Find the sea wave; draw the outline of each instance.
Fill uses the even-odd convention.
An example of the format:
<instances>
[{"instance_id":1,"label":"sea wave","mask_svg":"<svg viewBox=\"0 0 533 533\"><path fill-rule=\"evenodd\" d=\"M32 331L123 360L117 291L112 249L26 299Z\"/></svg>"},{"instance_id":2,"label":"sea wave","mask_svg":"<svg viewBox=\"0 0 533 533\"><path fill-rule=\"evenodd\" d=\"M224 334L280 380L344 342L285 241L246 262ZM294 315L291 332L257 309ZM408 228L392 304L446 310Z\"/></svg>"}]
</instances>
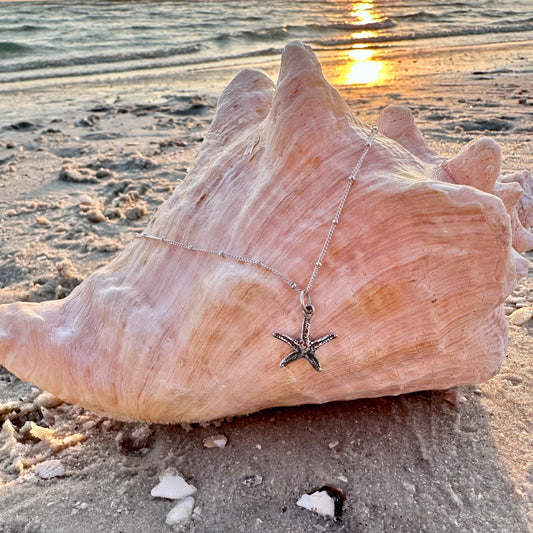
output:
<instances>
[{"instance_id":1,"label":"sea wave","mask_svg":"<svg viewBox=\"0 0 533 533\"><path fill-rule=\"evenodd\" d=\"M15 25L4 25L0 23L0 32L30 32L45 31L50 29L50 27L43 25L25 24L17 26Z\"/></svg>"},{"instance_id":2,"label":"sea wave","mask_svg":"<svg viewBox=\"0 0 533 533\"><path fill-rule=\"evenodd\" d=\"M434 12L429 12L425 10L418 10L418 11L403 13L395 13L394 18L398 20L405 19L412 21L418 22L422 22L438 20L442 19L442 14Z\"/></svg>"},{"instance_id":3,"label":"sea wave","mask_svg":"<svg viewBox=\"0 0 533 533\"><path fill-rule=\"evenodd\" d=\"M58 53L27 57L22 57L16 61L10 61L0 64L0 73L20 72L95 65L129 63L141 60L154 60L174 57L179 58L171 64L192 64L196 62L190 56L207 50L212 46L219 48L230 43L245 43L249 46L254 44L261 47L263 43L275 44L279 43L279 50L283 44L289 40L299 38L305 40L317 35L332 34L342 31L374 31L393 27L395 22L385 17L374 22L368 23L339 23L296 25L269 27L256 30L246 29L236 32L221 33L201 42L184 43L182 46L168 47L159 46L142 49L139 44L124 52L119 52L107 50L99 53L85 54L62 54ZM31 48L16 45L12 50L9 60L16 56L27 56ZM263 48L251 50L245 53L252 56L264 53ZM26 76L21 74L20 79L35 78L31 75ZM243 54L234 54L230 57L243 58ZM139 25L136 29L147 29L146 25ZM0 57L3 52L0 44ZM266 54L272 48L268 46ZM240 46L240 50L247 47Z\"/></svg>"},{"instance_id":4,"label":"sea wave","mask_svg":"<svg viewBox=\"0 0 533 533\"><path fill-rule=\"evenodd\" d=\"M310 29L320 31L338 30L359 31L386 29L396 26L397 24L394 20L388 17L383 17L371 22L337 22L326 24L310 24L303 26L286 26L290 29L299 29L297 30Z\"/></svg>"},{"instance_id":5,"label":"sea wave","mask_svg":"<svg viewBox=\"0 0 533 533\"><path fill-rule=\"evenodd\" d=\"M27 54L32 52L32 47L27 45L9 41L2 41L0 44L0 58L5 58Z\"/></svg>"},{"instance_id":6,"label":"sea wave","mask_svg":"<svg viewBox=\"0 0 533 533\"><path fill-rule=\"evenodd\" d=\"M533 31L533 24L528 23L516 24L500 25L477 27L479 26L450 29L442 29L434 31L430 31L399 33L395 33L379 35L354 35L337 38L315 40L311 43L326 47L348 46L354 44L389 43L397 41L415 41L425 39L487 34L498 33L515 33Z\"/></svg>"},{"instance_id":7,"label":"sea wave","mask_svg":"<svg viewBox=\"0 0 533 533\"><path fill-rule=\"evenodd\" d=\"M171 56L164 61L162 56L159 61L133 60L109 63L95 63L82 65L83 69L76 69L70 64L60 67L44 69L38 68L31 70L0 73L0 85L4 83L23 82L62 78L70 78L79 76L108 75L154 70L163 68L167 69L178 67L190 68L209 67L214 63L218 64L226 62L232 63L243 59L267 56L279 57L283 48L269 47L247 52L223 55L215 57L191 57L185 58L181 55Z\"/></svg>"},{"instance_id":8,"label":"sea wave","mask_svg":"<svg viewBox=\"0 0 533 533\"><path fill-rule=\"evenodd\" d=\"M228 32L222 33L212 39L215 41L220 42L225 42L241 39L250 42L285 39L302 37L310 34L317 35L342 31L373 31L385 29L389 29L396 26L396 22L388 17L384 17L375 21L363 23L364 22L334 22L325 24L313 23L302 25L295 25L289 24L281 26L267 27L258 29L242 30L234 32Z\"/></svg>"},{"instance_id":9,"label":"sea wave","mask_svg":"<svg viewBox=\"0 0 533 533\"><path fill-rule=\"evenodd\" d=\"M103 54L98 54L82 56L74 56L59 58L52 58L48 57L11 64L0 65L0 73L57 68L65 67L129 62L137 60L148 59L154 59L175 56L182 56L198 52L204 48L204 44L196 43L184 46L171 48L160 48L156 49L131 51L126 53L121 53L111 52ZM2 49L0 44L0 56Z\"/></svg>"}]
</instances>

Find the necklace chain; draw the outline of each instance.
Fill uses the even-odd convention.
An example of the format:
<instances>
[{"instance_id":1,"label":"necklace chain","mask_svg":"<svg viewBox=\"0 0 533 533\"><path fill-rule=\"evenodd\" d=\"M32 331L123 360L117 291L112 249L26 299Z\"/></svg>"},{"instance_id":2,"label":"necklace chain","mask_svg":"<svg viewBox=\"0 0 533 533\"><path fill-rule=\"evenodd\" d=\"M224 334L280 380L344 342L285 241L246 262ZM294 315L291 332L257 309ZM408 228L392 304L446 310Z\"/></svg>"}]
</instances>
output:
<instances>
[{"instance_id":1,"label":"necklace chain","mask_svg":"<svg viewBox=\"0 0 533 533\"><path fill-rule=\"evenodd\" d=\"M214 255L224 258L230 259L236 262L252 264L274 274L278 278L292 289L300 292L302 307L311 306L311 302L309 294L313 285L316 280L319 270L322 265L335 231L339 223L341 215L352 185L358 174L364 160L373 143L379 129L374 125L371 130L371 133L356 164L348 178L344 191L339 203L320 253L306 287L302 288L276 268L266 263L259 259L243 256L224 250L217 250L205 248L192 244L173 240L143 232L134 234L134 238L144 238L159 241L173 246L191 251Z\"/></svg>"}]
</instances>

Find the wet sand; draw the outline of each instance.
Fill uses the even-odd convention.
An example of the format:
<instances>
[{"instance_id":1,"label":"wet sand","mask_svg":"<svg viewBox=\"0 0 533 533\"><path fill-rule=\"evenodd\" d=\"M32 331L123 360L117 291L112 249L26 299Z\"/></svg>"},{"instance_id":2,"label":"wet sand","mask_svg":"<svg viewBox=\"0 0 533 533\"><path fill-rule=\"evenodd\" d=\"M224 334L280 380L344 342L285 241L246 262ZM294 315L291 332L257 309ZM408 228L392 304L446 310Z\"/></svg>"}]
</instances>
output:
<instances>
[{"instance_id":1,"label":"wet sand","mask_svg":"<svg viewBox=\"0 0 533 533\"><path fill-rule=\"evenodd\" d=\"M149 495L163 471L173 468L197 488L196 505L199 510L183 531L303 532L468 531L527 532L533 525L533 447L531 438L533 414L533 321L511 327L508 355L500 374L485 384L449 392L423 392L392 398L275 409L209 426L167 426L117 422L67 404L44 404L39 390L1 369L0 373L0 532L173 531L164 521L174 503ZM59 84L55 90L31 88L11 93L11 106L2 94L0 134L0 303L63 298L82 280L121 251L187 173L213 117L218 93L238 69L230 67L219 71L199 71L183 80L183 73L157 75L140 89L123 81ZM434 50L383 52L374 57L390 75L380 85L344 86L347 60L320 55L326 77L335 83L359 117L371 123L385 105L396 104L409 106L432 148L449 158L470 140L487 135L502 145L505 173L532 168L533 42ZM343 518L335 522L296 506L297 498L327 484L342 490L345 496ZM524 277L505 305L507 315L521 306L533 306L533 278ZM60 461L66 474L45 480L35 470L50 459ZM206 449L202 439L220 432L229 438L226 448ZM276 75L278 64L273 58L262 65L269 74ZM32 422L51 429L46 436L32 430Z\"/></svg>"}]
</instances>

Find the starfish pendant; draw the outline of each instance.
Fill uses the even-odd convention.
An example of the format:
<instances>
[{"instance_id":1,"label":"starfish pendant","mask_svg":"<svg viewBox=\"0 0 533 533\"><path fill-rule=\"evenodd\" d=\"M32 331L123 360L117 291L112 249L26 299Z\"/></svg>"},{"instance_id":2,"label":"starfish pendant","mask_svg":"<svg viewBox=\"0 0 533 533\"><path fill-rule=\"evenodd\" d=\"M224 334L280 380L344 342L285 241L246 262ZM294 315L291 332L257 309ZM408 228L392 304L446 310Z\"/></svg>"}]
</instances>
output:
<instances>
[{"instance_id":1,"label":"starfish pendant","mask_svg":"<svg viewBox=\"0 0 533 533\"><path fill-rule=\"evenodd\" d=\"M293 351L282 359L280 363L280 367L286 366L296 360L302 358L306 359L313 367L317 371L321 371L321 367L315 353L318 348L337 337L337 334L329 334L312 341L310 339L310 327L311 319L315 311L313 306L309 304L303 307L304 316L302 325L301 338L295 339L287 335L279 333L273 333L273 336L291 346Z\"/></svg>"}]
</instances>

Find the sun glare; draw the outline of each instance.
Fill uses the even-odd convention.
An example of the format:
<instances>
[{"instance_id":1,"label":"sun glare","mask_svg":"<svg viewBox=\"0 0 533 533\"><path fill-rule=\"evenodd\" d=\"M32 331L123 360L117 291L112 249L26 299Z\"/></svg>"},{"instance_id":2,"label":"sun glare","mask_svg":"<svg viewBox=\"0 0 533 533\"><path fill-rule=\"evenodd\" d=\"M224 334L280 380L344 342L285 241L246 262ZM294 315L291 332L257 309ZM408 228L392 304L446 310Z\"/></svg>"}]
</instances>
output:
<instances>
[{"instance_id":1,"label":"sun glare","mask_svg":"<svg viewBox=\"0 0 533 533\"><path fill-rule=\"evenodd\" d=\"M378 82L382 78L383 70L383 62L372 59L375 52L369 49L362 48L360 49L353 49L345 52L345 71L343 83L348 85L359 84L373 84Z\"/></svg>"},{"instance_id":2,"label":"sun glare","mask_svg":"<svg viewBox=\"0 0 533 533\"><path fill-rule=\"evenodd\" d=\"M374 15L372 11L373 10L373 6L372 2L362 2L358 3L353 3L350 15L353 18L357 18L359 22L364 23L368 23L376 20Z\"/></svg>"},{"instance_id":3,"label":"sun glare","mask_svg":"<svg viewBox=\"0 0 533 533\"><path fill-rule=\"evenodd\" d=\"M339 82L346 85L365 84L373 84L377 83L385 77L384 63L373 58L375 51L364 47L364 45L354 45L352 49L341 53L341 57L339 58L343 65L342 72L339 72ZM366 25L379 21L379 16L375 13L373 2L355 2L351 4L351 9L349 14L351 22L356 25L361 25L362 29L359 31L354 31L350 36L353 40L370 38L377 35L374 31L370 30Z\"/></svg>"}]
</instances>

